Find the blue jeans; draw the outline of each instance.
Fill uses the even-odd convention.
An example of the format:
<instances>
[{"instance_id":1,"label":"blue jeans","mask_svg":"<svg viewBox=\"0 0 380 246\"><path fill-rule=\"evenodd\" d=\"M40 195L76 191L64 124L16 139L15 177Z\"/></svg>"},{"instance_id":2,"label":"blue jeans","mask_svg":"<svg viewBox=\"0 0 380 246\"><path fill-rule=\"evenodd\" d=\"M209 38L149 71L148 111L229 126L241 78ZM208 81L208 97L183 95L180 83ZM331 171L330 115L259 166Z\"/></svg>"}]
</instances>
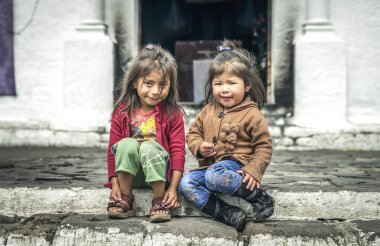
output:
<instances>
[{"instance_id":1,"label":"blue jeans","mask_svg":"<svg viewBox=\"0 0 380 246\"><path fill-rule=\"evenodd\" d=\"M212 165L208 169L196 170L191 172L185 175L181 180L179 188L180 193L188 200L194 204L198 208L202 209L208 200L210 193L213 192L223 193L231 195L237 191L241 184L243 179L242 175L236 172L244 166L241 163L233 160L223 160Z\"/></svg>"}]
</instances>

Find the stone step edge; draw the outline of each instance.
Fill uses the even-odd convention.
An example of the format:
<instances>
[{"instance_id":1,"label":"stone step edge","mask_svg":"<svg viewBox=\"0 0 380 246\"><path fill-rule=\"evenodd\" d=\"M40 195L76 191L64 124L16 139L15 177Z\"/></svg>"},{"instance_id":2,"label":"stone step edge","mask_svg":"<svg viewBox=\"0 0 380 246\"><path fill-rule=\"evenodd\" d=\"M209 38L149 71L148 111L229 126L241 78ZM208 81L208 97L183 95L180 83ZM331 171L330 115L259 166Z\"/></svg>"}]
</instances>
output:
<instances>
[{"instance_id":1,"label":"stone step edge","mask_svg":"<svg viewBox=\"0 0 380 246\"><path fill-rule=\"evenodd\" d=\"M365 129L357 128L329 130L311 129L294 126L284 127L286 126L269 126L272 136L275 150L316 150L321 149L355 151L380 151L380 127L377 126L369 129ZM32 146L45 147L97 147L106 149L108 145L109 134L101 126L99 130L94 129L82 130L55 130L48 128L37 129L19 128L10 128L2 127L0 121L0 147L12 147Z\"/></svg>"},{"instance_id":2,"label":"stone step edge","mask_svg":"<svg viewBox=\"0 0 380 246\"><path fill-rule=\"evenodd\" d=\"M41 214L30 217L26 222L14 222L3 225L4 229L0 235L0 246L11 245L110 245L132 244L137 245L271 245L379 245L380 241L379 220L365 221L330 221L326 222L316 221L276 221L272 220L261 223L248 223L241 235L233 228L211 219L201 218L197 219L191 218L173 218L169 223L151 224L147 218L130 218L126 220L110 220L104 215L57 215Z\"/></svg>"},{"instance_id":3,"label":"stone step edge","mask_svg":"<svg viewBox=\"0 0 380 246\"><path fill-rule=\"evenodd\" d=\"M273 190L267 192L274 197L276 204L273 219L380 219L380 208L377 204L380 199L380 192L359 192L349 191L327 192L322 191L314 192L289 192ZM83 188L79 187L71 188L33 188L17 187L15 188L0 188L0 214L8 216L29 216L33 214L46 213L72 213L105 214L110 190L105 188ZM139 216L146 216L150 209L152 195L151 190L145 189L134 189L135 199L134 208ZM172 215L185 216L205 216L197 208L181 197L181 208L174 210ZM227 202L241 207L246 210L250 217L252 214L252 207L248 203L241 199L225 195L220 197Z\"/></svg>"}]
</instances>

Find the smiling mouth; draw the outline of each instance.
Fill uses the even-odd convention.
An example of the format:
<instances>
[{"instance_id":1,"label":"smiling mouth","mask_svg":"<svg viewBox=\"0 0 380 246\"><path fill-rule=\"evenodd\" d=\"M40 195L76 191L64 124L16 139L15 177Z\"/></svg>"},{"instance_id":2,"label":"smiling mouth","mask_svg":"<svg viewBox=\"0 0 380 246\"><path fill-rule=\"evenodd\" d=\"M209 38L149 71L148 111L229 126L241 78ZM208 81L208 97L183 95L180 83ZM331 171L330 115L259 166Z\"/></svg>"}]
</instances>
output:
<instances>
[{"instance_id":1,"label":"smiling mouth","mask_svg":"<svg viewBox=\"0 0 380 246\"><path fill-rule=\"evenodd\" d=\"M149 99L155 101L159 100L159 97L155 98L148 97Z\"/></svg>"}]
</instances>

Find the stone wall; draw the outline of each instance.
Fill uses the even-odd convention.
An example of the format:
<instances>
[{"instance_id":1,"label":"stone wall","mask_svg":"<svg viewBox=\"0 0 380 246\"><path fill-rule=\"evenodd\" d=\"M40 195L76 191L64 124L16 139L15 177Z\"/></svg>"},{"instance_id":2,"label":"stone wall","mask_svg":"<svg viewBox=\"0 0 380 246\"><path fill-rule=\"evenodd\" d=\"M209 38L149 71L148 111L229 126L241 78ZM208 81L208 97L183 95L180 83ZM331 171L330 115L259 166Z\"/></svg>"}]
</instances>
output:
<instances>
[{"instance_id":1,"label":"stone wall","mask_svg":"<svg viewBox=\"0 0 380 246\"><path fill-rule=\"evenodd\" d=\"M285 115L275 115L273 111L269 111L265 107L264 112L273 140L273 145L275 149L296 150L305 150L328 149L359 151L380 150L380 127L377 126L365 127L354 125L338 131L322 129L308 128L296 126L289 123L289 118ZM109 132L109 124L104 128L95 129L91 131L57 130L50 129L37 125L19 125L15 126L12 124L7 126L3 124L0 130L0 146L49 146L100 147L105 148L108 146ZM185 122L186 131L200 110L199 106L184 105L186 113Z\"/></svg>"}]
</instances>

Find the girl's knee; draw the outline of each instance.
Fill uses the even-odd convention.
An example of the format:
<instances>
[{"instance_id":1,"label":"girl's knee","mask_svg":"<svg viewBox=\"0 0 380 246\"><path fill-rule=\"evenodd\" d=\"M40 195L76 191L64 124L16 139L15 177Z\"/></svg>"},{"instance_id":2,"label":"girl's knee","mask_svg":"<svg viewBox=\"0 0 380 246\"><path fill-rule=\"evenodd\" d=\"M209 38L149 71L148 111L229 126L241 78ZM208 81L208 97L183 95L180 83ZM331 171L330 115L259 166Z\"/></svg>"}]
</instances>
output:
<instances>
[{"instance_id":1,"label":"girl's knee","mask_svg":"<svg viewBox=\"0 0 380 246\"><path fill-rule=\"evenodd\" d=\"M210 181L219 175L221 175L222 174L224 169L222 169L219 165L215 164L212 165L206 170L205 175L205 179L206 183Z\"/></svg>"},{"instance_id":2,"label":"girl's knee","mask_svg":"<svg viewBox=\"0 0 380 246\"><path fill-rule=\"evenodd\" d=\"M150 148L154 147L152 148L157 148L161 149L162 147L157 141L151 140L147 140L149 141L144 141L140 144L140 148L143 149Z\"/></svg>"},{"instance_id":3,"label":"girl's knee","mask_svg":"<svg viewBox=\"0 0 380 246\"><path fill-rule=\"evenodd\" d=\"M142 160L152 160L155 162L159 161L164 163L166 162L168 157L168 153L165 150L160 144L155 141L144 141L140 146L139 153L141 161Z\"/></svg>"},{"instance_id":4,"label":"girl's knee","mask_svg":"<svg viewBox=\"0 0 380 246\"><path fill-rule=\"evenodd\" d=\"M181 195L182 195L187 199L191 201L192 201L192 198L196 189L196 185L194 180L191 177L191 175L185 175L181 180L178 189Z\"/></svg>"},{"instance_id":5,"label":"girl's knee","mask_svg":"<svg viewBox=\"0 0 380 246\"><path fill-rule=\"evenodd\" d=\"M130 145L134 145L138 144L138 141L136 139L132 138L124 138L122 139L118 142L116 143L119 145L121 145L125 147L126 146Z\"/></svg>"},{"instance_id":6,"label":"girl's knee","mask_svg":"<svg viewBox=\"0 0 380 246\"><path fill-rule=\"evenodd\" d=\"M179 188L183 193L185 190L189 190L194 189L200 186L205 186L204 183L204 170L200 170L196 171L192 171L188 173L182 177L180 183Z\"/></svg>"},{"instance_id":7,"label":"girl's knee","mask_svg":"<svg viewBox=\"0 0 380 246\"><path fill-rule=\"evenodd\" d=\"M114 145L115 154L117 154L117 152L130 153L135 153L139 148L139 144L137 140L133 138L124 138L122 139Z\"/></svg>"},{"instance_id":8,"label":"girl's knee","mask_svg":"<svg viewBox=\"0 0 380 246\"><path fill-rule=\"evenodd\" d=\"M182 177L179 185L179 191L183 194L185 189L191 186L193 185L191 183L192 181L189 176L191 175L186 175Z\"/></svg>"},{"instance_id":9,"label":"girl's knee","mask_svg":"<svg viewBox=\"0 0 380 246\"><path fill-rule=\"evenodd\" d=\"M214 191L217 189L218 181L218 177L220 177L225 171L225 170L222 165L214 164L208 168L205 174L205 184L208 189Z\"/></svg>"},{"instance_id":10,"label":"girl's knee","mask_svg":"<svg viewBox=\"0 0 380 246\"><path fill-rule=\"evenodd\" d=\"M206 188L212 191L215 191L217 184L217 176L214 172L213 174L209 174L205 176L205 184Z\"/></svg>"}]
</instances>

